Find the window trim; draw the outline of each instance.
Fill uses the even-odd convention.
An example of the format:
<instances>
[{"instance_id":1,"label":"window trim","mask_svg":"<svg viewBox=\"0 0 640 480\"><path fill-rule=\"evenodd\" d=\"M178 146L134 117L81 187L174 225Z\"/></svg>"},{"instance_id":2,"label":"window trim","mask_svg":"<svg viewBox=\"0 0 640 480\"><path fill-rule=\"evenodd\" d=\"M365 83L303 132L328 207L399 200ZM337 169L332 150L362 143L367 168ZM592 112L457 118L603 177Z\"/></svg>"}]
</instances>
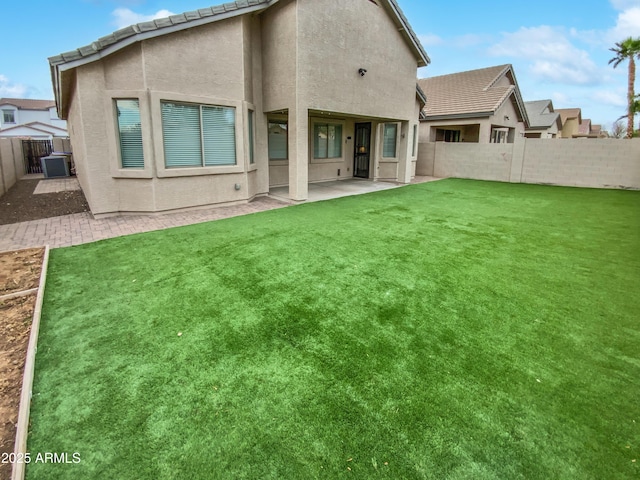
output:
<instances>
[{"instance_id":1,"label":"window trim","mask_svg":"<svg viewBox=\"0 0 640 480\"><path fill-rule=\"evenodd\" d=\"M113 90L106 93L104 100L104 111L112 114L106 116L107 128L107 139L111 178L142 178L146 179L153 178L153 162L152 158L153 144L151 132L150 111L150 106L146 92L138 90ZM115 100L128 99L138 100L140 111L143 150L144 158L144 168L122 168L120 153L120 148L117 117L117 112L115 106Z\"/></svg>"},{"instance_id":2,"label":"window trim","mask_svg":"<svg viewBox=\"0 0 640 480\"><path fill-rule=\"evenodd\" d=\"M345 149L346 121L324 117L313 117L309 119L309 159L311 164L340 163L345 162ZM315 158L314 147L315 133L316 125L339 125L341 128L340 151L340 156L337 157Z\"/></svg>"},{"instance_id":3,"label":"window trim","mask_svg":"<svg viewBox=\"0 0 640 480\"><path fill-rule=\"evenodd\" d=\"M287 115L268 115L267 120L267 150L268 160L270 165L284 165L288 164L289 156L289 121ZM282 159L272 159L270 155L269 146L269 127L271 123L278 124L287 124L285 146L286 144L286 158Z\"/></svg>"},{"instance_id":4,"label":"window trim","mask_svg":"<svg viewBox=\"0 0 640 480\"><path fill-rule=\"evenodd\" d=\"M418 136L419 134L418 129L418 125L414 123L413 128L413 132L412 153L412 158L416 158L417 157L418 145Z\"/></svg>"},{"instance_id":5,"label":"window trim","mask_svg":"<svg viewBox=\"0 0 640 480\"><path fill-rule=\"evenodd\" d=\"M397 159L398 157L398 143L399 145L398 139L400 128L398 122L386 122L382 124L381 147L381 158L388 161L388 160ZM384 146L387 129L388 126L395 126L394 151L394 155L390 156L385 155Z\"/></svg>"},{"instance_id":6,"label":"window trim","mask_svg":"<svg viewBox=\"0 0 640 480\"><path fill-rule=\"evenodd\" d=\"M256 163L256 116L255 109L250 106L247 109L247 138L248 146L247 144L248 167L251 170L257 168Z\"/></svg>"},{"instance_id":7,"label":"window trim","mask_svg":"<svg viewBox=\"0 0 640 480\"><path fill-rule=\"evenodd\" d=\"M199 165L167 165L167 156L166 148L164 153L165 157L164 160L166 169L197 168L237 166L239 162L238 158L237 135L238 126L237 121L238 117L235 107L229 107L216 105L200 104L195 104L188 102L179 102L168 100L161 100L161 115L165 105L175 105L185 107L197 108L198 139L197 143L200 151L200 161ZM206 118L210 115L212 110L222 110L222 115L226 116L228 111L233 111L233 163L218 163L218 157L207 157L207 148L208 142L207 137L217 130L207 130L204 125ZM162 133L163 145L166 145L164 115L162 121ZM219 126L216 122L215 126ZM206 163L212 160L209 164Z\"/></svg>"},{"instance_id":8,"label":"window trim","mask_svg":"<svg viewBox=\"0 0 640 480\"><path fill-rule=\"evenodd\" d=\"M152 121L152 128L154 132L162 132L161 101L180 103L187 103L206 106L235 107L235 131L236 165L204 166L173 168L166 168L165 163L164 140L162 134L156 134L153 138L156 177L163 178L197 176L238 173L243 173L247 171L246 162L238 159L245 159L246 140L245 129L238 127L246 124L245 118L248 104L241 101L231 101L227 99L180 94L158 91L151 91L149 95L150 108Z\"/></svg>"},{"instance_id":9,"label":"window trim","mask_svg":"<svg viewBox=\"0 0 640 480\"><path fill-rule=\"evenodd\" d=\"M135 170L139 171L144 170L144 168L147 163L144 145L144 140L142 132L142 115L140 105L140 100L137 98L113 98L113 106L115 110L116 133L118 156L118 161L119 169L127 170L128 171ZM142 151L143 163L143 167L129 167L124 165L122 154L122 138L120 128L120 123L118 115L118 101L138 101L138 113L140 117L140 136Z\"/></svg>"},{"instance_id":10,"label":"window trim","mask_svg":"<svg viewBox=\"0 0 640 480\"><path fill-rule=\"evenodd\" d=\"M16 114L17 113L16 109L2 109L2 124L5 125L17 125ZM13 120L11 121L6 121L5 119L5 115L10 113L12 116Z\"/></svg>"}]
</instances>

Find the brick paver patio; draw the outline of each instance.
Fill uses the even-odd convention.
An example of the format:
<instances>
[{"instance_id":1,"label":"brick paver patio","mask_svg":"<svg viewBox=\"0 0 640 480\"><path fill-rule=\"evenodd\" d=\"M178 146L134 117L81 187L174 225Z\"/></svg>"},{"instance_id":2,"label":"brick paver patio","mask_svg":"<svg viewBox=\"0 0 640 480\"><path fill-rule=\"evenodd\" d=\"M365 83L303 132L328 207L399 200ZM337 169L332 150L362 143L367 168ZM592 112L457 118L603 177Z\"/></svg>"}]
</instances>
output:
<instances>
[{"instance_id":1,"label":"brick paver patio","mask_svg":"<svg viewBox=\"0 0 640 480\"><path fill-rule=\"evenodd\" d=\"M88 212L0 226L0 252L40 246L48 244L51 248L66 247L126 235L199 223L285 207L292 204L288 200L271 197L260 197L249 203L224 207L218 207L152 215L123 215L96 219ZM311 188L309 201L326 199L328 189L335 189L335 196L343 196L346 188L353 190L347 194L365 193L386 188L395 188L400 185L389 183L386 187L381 183L365 181L357 184L355 179L351 185L348 180L337 182L337 186L324 186L320 194L313 194L318 198L312 198ZM59 184L49 183L49 188L72 189L76 188L74 183ZM419 183L438 179L434 177L416 177L411 183ZM353 188L354 183L361 188Z\"/></svg>"}]
</instances>

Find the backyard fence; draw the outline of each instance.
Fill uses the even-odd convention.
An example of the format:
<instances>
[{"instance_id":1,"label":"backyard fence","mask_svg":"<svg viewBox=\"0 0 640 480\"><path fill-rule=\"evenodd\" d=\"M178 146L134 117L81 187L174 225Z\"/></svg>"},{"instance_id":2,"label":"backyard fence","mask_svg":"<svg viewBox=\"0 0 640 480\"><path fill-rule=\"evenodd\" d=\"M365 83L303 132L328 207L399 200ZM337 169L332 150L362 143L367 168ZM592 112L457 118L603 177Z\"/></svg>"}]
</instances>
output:
<instances>
[{"instance_id":1,"label":"backyard fence","mask_svg":"<svg viewBox=\"0 0 640 480\"><path fill-rule=\"evenodd\" d=\"M23 140L19 138L0 138L0 196L7 192L18 180L28 173L39 173L39 154L45 152L42 156L45 156L53 151L58 151L71 152L71 145L69 139L63 138L54 138L49 148L37 147L23 147Z\"/></svg>"},{"instance_id":2,"label":"backyard fence","mask_svg":"<svg viewBox=\"0 0 640 480\"><path fill-rule=\"evenodd\" d=\"M520 183L545 184L600 188L640 189L640 139L625 140L611 139L536 139L518 138L515 143L507 144L450 143L442 142L420 144L416 174L440 177L452 177Z\"/></svg>"}]
</instances>

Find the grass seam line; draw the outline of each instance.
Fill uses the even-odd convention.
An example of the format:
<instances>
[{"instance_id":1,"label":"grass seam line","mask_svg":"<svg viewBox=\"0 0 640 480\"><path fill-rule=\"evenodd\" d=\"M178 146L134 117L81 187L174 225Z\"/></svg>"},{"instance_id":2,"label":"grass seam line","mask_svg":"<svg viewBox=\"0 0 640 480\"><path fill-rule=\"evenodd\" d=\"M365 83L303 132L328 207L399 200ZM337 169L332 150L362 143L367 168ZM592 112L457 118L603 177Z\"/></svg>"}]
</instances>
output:
<instances>
[{"instance_id":1,"label":"grass seam line","mask_svg":"<svg viewBox=\"0 0 640 480\"><path fill-rule=\"evenodd\" d=\"M31 328L24 370L17 425L16 436L14 451L17 458L21 453L23 459L26 451L30 409L30 403L32 395L32 391L38 334L42 309L46 279L50 248L48 244L45 247L38 290ZM25 475L25 463L20 463L16 462L13 465L11 480L23 480Z\"/></svg>"}]
</instances>

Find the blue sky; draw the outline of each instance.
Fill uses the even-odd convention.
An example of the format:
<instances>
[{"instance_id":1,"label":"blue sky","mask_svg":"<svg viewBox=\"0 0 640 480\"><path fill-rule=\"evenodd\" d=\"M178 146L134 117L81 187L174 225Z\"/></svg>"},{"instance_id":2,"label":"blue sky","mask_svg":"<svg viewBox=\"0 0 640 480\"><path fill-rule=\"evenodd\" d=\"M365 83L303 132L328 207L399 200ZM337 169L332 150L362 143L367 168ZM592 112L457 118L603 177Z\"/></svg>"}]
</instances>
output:
<instances>
[{"instance_id":1,"label":"blue sky","mask_svg":"<svg viewBox=\"0 0 640 480\"><path fill-rule=\"evenodd\" d=\"M551 98L556 108L581 107L584 117L609 128L613 121L624 114L626 101L626 63L614 70L608 63L612 55L608 48L628 36L640 36L640 0L586 0L576 1L538 0L532 3L519 0L494 0L490 2L463 0L452 2L421 0L397 0L432 60L430 66L419 71L420 78L509 63L513 65L525 101ZM5 0L0 8L0 15L3 19L3 45L0 51L0 97L53 98L47 57L85 45L123 26L152 18L223 3L215 0L78 0L27 0L17 1Z\"/></svg>"}]
</instances>

